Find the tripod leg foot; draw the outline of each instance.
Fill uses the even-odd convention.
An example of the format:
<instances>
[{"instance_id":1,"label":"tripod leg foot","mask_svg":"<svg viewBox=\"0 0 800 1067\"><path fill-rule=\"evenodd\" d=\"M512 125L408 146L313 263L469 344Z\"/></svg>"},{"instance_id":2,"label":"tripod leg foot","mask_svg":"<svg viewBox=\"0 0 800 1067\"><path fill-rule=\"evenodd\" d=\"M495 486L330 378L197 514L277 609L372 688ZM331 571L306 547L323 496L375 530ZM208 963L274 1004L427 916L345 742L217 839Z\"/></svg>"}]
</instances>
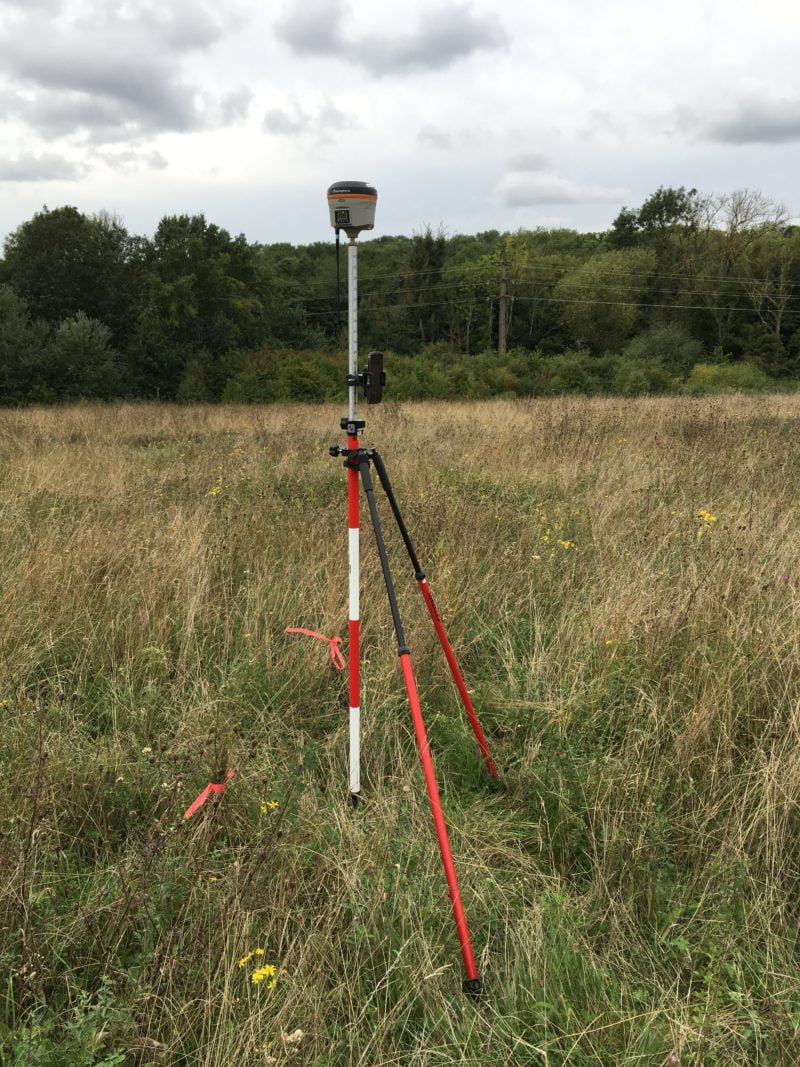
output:
<instances>
[{"instance_id":1,"label":"tripod leg foot","mask_svg":"<svg viewBox=\"0 0 800 1067\"><path fill-rule=\"evenodd\" d=\"M353 809L357 809L359 805L360 797L360 793L350 793L350 804Z\"/></svg>"},{"instance_id":2,"label":"tripod leg foot","mask_svg":"<svg viewBox=\"0 0 800 1067\"><path fill-rule=\"evenodd\" d=\"M484 775L487 787L492 793L498 793L503 792L505 788L497 772L493 774L484 766Z\"/></svg>"},{"instance_id":3,"label":"tripod leg foot","mask_svg":"<svg viewBox=\"0 0 800 1067\"><path fill-rule=\"evenodd\" d=\"M483 995L483 987L481 977L465 978L462 984L463 992L472 999L480 999Z\"/></svg>"}]
</instances>

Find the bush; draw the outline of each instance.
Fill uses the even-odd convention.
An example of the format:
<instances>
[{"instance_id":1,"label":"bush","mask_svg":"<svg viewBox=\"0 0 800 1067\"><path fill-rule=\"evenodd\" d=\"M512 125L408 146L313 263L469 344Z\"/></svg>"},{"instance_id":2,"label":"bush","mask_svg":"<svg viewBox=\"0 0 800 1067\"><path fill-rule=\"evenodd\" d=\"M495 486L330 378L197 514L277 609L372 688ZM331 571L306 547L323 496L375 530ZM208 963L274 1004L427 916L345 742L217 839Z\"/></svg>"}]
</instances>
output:
<instances>
[{"instance_id":1,"label":"bush","mask_svg":"<svg viewBox=\"0 0 800 1067\"><path fill-rule=\"evenodd\" d=\"M52 391L54 398L64 399L87 398L109 399L119 394L120 378L119 357L109 346L111 330L101 322L79 312L74 316L65 320L55 333L46 370L49 380L46 384Z\"/></svg>"},{"instance_id":2,"label":"bush","mask_svg":"<svg viewBox=\"0 0 800 1067\"><path fill-rule=\"evenodd\" d=\"M763 391L769 389L771 382L767 375L751 362L719 364L698 363L693 367L683 390L690 395L700 396L712 393L725 393Z\"/></svg>"},{"instance_id":3,"label":"bush","mask_svg":"<svg viewBox=\"0 0 800 1067\"><path fill-rule=\"evenodd\" d=\"M211 360L210 354L203 351L187 359L176 394L176 398L179 403L205 403L211 400L211 393L209 387L209 371Z\"/></svg>"},{"instance_id":4,"label":"bush","mask_svg":"<svg viewBox=\"0 0 800 1067\"><path fill-rule=\"evenodd\" d=\"M674 391L679 384L677 379L670 375L664 366L655 359L637 360L621 357L617 360L612 386L613 392L623 396L655 395Z\"/></svg>"},{"instance_id":5,"label":"bush","mask_svg":"<svg viewBox=\"0 0 800 1067\"><path fill-rule=\"evenodd\" d=\"M742 330L741 344L743 357L772 377L787 377L797 372L798 360L791 355L776 332L763 324L750 324Z\"/></svg>"},{"instance_id":6,"label":"bush","mask_svg":"<svg viewBox=\"0 0 800 1067\"><path fill-rule=\"evenodd\" d=\"M608 356L600 358L592 357L587 349L575 349L542 361L540 369L538 392L542 395L555 395L565 393L575 393L583 395L598 395L610 391L616 364L616 357Z\"/></svg>"},{"instance_id":7,"label":"bush","mask_svg":"<svg viewBox=\"0 0 800 1067\"><path fill-rule=\"evenodd\" d=\"M638 335L623 348L622 355L627 360L640 363L659 363L669 374L685 376L693 365L700 361L704 354L703 345L691 335L686 328L676 323L655 326Z\"/></svg>"}]
</instances>

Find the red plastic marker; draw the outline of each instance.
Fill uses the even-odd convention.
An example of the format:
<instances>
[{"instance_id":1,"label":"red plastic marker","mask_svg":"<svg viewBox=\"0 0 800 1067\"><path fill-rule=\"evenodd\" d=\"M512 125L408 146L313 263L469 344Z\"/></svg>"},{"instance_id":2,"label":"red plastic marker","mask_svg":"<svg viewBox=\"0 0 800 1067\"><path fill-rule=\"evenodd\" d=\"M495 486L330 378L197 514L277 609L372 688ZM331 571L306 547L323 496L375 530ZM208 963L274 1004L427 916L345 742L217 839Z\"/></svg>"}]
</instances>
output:
<instances>
[{"instance_id":1,"label":"red plastic marker","mask_svg":"<svg viewBox=\"0 0 800 1067\"><path fill-rule=\"evenodd\" d=\"M344 657L341 651L342 639L340 636L330 638L324 635L307 629L290 627L286 629L285 633L297 633L324 641L329 645L330 656L335 667L339 670L344 670L346 665Z\"/></svg>"},{"instance_id":2,"label":"red plastic marker","mask_svg":"<svg viewBox=\"0 0 800 1067\"><path fill-rule=\"evenodd\" d=\"M210 783L204 789L187 809L183 816L184 822L192 817L205 803L212 794L220 794L224 793L227 782L233 778L234 774L233 770L229 769L226 775L225 782L220 784Z\"/></svg>"}]
</instances>

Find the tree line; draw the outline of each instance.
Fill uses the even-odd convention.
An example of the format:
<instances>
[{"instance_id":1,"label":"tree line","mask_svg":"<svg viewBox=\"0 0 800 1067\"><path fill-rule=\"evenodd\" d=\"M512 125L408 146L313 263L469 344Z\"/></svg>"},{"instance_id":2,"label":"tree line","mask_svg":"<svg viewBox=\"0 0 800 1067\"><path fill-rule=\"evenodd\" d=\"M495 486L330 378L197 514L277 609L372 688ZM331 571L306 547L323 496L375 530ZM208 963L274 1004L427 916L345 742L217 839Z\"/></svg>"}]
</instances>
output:
<instances>
[{"instance_id":1,"label":"tree line","mask_svg":"<svg viewBox=\"0 0 800 1067\"><path fill-rule=\"evenodd\" d=\"M411 236L382 236L360 242L359 331L362 346L385 348L394 397L525 395L568 391L633 393L763 387L800 378L800 233L783 208L753 190L704 197L695 189L661 187L637 208L624 207L605 233L581 233L563 228L453 235L427 228ZM342 395L347 293L337 281L337 252L333 240L304 245L251 243L195 215L166 216L150 238L130 234L121 220L105 212L90 216L65 206L39 211L6 239L0 269L0 404L49 402L79 398L156 398L185 401L247 401L335 399Z\"/></svg>"}]
</instances>

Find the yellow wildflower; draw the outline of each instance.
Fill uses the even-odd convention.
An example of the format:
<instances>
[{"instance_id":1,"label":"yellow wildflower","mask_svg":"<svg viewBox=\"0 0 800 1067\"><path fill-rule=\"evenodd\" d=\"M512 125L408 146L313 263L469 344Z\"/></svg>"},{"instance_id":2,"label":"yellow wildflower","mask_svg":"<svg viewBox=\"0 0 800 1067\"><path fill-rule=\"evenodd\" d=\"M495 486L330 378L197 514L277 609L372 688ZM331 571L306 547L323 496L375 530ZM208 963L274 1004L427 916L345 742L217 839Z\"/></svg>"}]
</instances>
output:
<instances>
[{"instance_id":1,"label":"yellow wildflower","mask_svg":"<svg viewBox=\"0 0 800 1067\"><path fill-rule=\"evenodd\" d=\"M567 551L575 547L575 543L573 541L566 539L558 539L557 543L559 544Z\"/></svg>"},{"instance_id":2,"label":"yellow wildflower","mask_svg":"<svg viewBox=\"0 0 800 1067\"><path fill-rule=\"evenodd\" d=\"M256 956L261 956L265 953L263 948L255 948L238 961L238 966L241 968L245 966Z\"/></svg>"},{"instance_id":3,"label":"yellow wildflower","mask_svg":"<svg viewBox=\"0 0 800 1067\"><path fill-rule=\"evenodd\" d=\"M251 975L251 981L254 985L258 985L267 980L266 988L271 990L275 988L276 982L276 969L274 965L268 964L256 969Z\"/></svg>"},{"instance_id":4,"label":"yellow wildflower","mask_svg":"<svg viewBox=\"0 0 800 1067\"><path fill-rule=\"evenodd\" d=\"M220 493L223 487L218 483L213 486L209 491L207 495L209 496L214 497Z\"/></svg>"},{"instance_id":5,"label":"yellow wildflower","mask_svg":"<svg viewBox=\"0 0 800 1067\"><path fill-rule=\"evenodd\" d=\"M262 802L261 807L261 813L264 814L271 810L275 810L279 806L279 802L272 800L266 802Z\"/></svg>"}]
</instances>

